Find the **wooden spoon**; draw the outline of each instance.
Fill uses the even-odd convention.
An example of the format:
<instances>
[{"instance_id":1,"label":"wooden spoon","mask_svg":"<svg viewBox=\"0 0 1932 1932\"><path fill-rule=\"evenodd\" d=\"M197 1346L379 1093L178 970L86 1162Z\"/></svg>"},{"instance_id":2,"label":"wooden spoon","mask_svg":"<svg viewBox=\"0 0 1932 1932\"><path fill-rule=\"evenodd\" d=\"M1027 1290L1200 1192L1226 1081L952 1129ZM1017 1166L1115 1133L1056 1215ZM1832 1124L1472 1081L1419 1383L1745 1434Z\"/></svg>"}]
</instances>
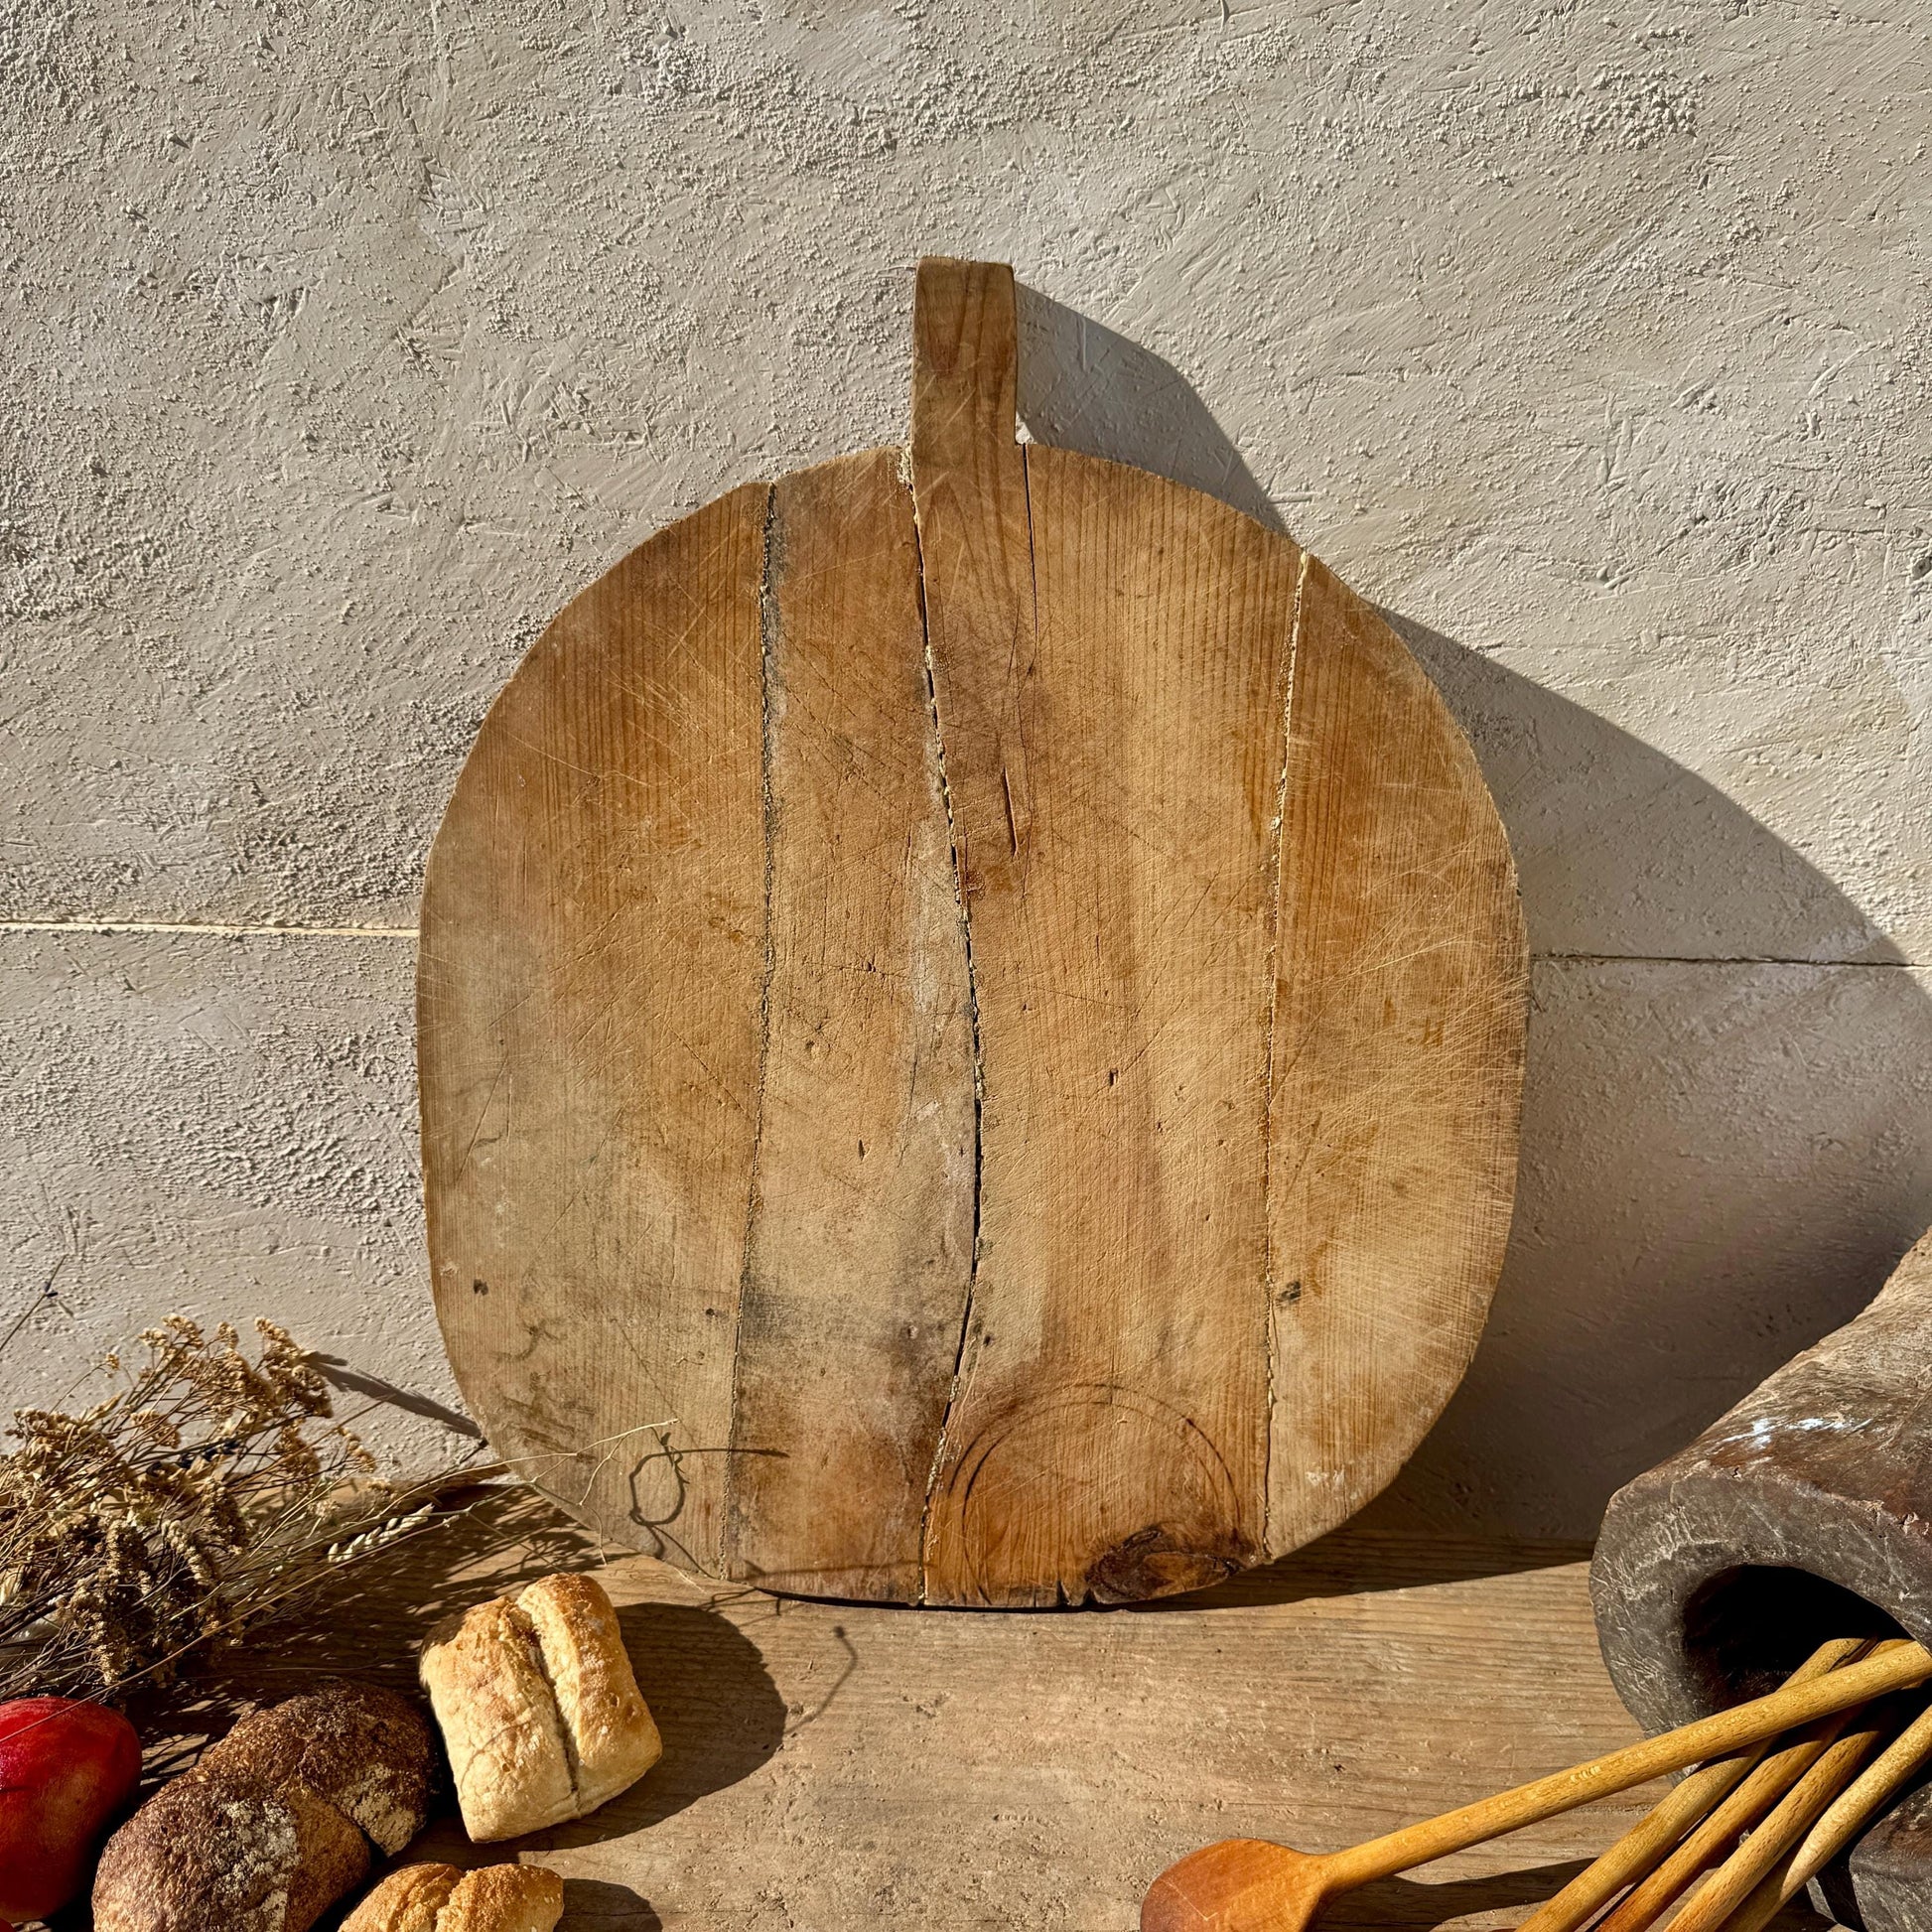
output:
<instances>
[{"instance_id":1,"label":"wooden spoon","mask_svg":"<svg viewBox=\"0 0 1932 1932\"><path fill-rule=\"evenodd\" d=\"M1784 1730L1932 1679L1932 1654L1917 1644L1903 1644L1889 1653L1847 1665L1809 1683L1793 1685L1586 1763L1341 1852L1317 1857L1260 1840L1222 1840L1180 1861L1155 1879L1142 1905L1141 1932L1302 1932L1324 1898L1415 1866L1671 1771L1730 1753Z\"/></svg>"},{"instance_id":2,"label":"wooden spoon","mask_svg":"<svg viewBox=\"0 0 1932 1932\"><path fill-rule=\"evenodd\" d=\"M1707 1764L1685 1779L1607 1851L1523 1922L1517 1932L1575 1932L1620 1891L1639 1880L1672 1852L1688 1834L1754 1769L1764 1755L1762 1744ZM1787 1686L1810 1682L1843 1664L1854 1661L1870 1646L1867 1639L1846 1638L1823 1643L1786 1681Z\"/></svg>"},{"instance_id":3,"label":"wooden spoon","mask_svg":"<svg viewBox=\"0 0 1932 1932\"><path fill-rule=\"evenodd\" d=\"M1672 1932L1715 1932L1806 1834L1857 1773L1859 1767L1896 1723L1896 1712L1882 1711L1864 1714L1858 1725L1834 1740L1780 1802L1710 1876L1672 1920Z\"/></svg>"},{"instance_id":4,"label":"wooden spoon","mask_svg":"<svg viewBox=\"0 0 1932 1932\"><path fill-rule=\"evenodd\" d=\"M1932 1709L1929 1705L1828 1808L1795 1851L1777 1864L1725 1922L1725 1932L1757 1932L1862 1832L1874 1814L1932 1757Z\"/></svg>"}]
</instances>

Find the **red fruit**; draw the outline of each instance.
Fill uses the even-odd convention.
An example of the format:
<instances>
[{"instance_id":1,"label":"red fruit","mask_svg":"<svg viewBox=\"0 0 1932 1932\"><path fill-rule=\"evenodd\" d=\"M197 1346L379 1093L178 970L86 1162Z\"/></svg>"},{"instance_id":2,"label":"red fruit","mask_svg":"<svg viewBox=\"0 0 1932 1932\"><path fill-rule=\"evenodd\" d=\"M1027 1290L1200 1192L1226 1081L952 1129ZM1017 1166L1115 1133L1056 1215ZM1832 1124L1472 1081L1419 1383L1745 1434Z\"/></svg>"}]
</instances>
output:
<instances>
[{"instance_id":1,"label":"red fruit","mask_svg":"<svg viewBox=\"0 0 1932 1932\"><path fill-rule=\"evenodd\" d=\"M56 1698L32 1698L0 1704L0 1932L9 1932L4 1920L41 1918L81 1895L99 1843L134 1791L142 1767L139 1736L124 1717L100 1705Z\"/></svg>"}]
</instances>

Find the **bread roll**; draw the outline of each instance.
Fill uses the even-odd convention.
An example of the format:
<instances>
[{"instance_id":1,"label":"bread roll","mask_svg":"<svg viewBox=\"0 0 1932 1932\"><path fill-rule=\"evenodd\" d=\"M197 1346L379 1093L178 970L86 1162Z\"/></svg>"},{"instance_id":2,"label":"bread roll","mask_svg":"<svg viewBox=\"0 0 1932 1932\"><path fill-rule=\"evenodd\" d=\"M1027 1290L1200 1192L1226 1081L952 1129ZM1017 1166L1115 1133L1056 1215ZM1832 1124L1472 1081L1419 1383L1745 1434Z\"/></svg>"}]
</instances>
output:
<instances>
[{"instance_id":1,"label":"bread roll","mask_svg":"<svg viewBox=\"0 0 1932 1932\"><path fill-rule=\"evenodd\" d=\"M422 1653L421 1673L448 1750L465 1827L475 1843L495 1842L587 1815L637 1780L661 1755L660 1736L637 1688L615 1611L600 1585L585 1576L555 1576L447 1619L432 1631Z\"/></svg>"},{"instance_id":2,"label":"bread roll","mask_svg":"<svg viewBox=\"0 0 1932 1932\"><path fill-rule=\"evenodd\" d=\"M422 1677L444 1739L465 1827L473 1841L486 1844L575 1817L575 1793L557 1706L543 1672L531 1624L510 1598L483 1603L434 1629L422 1655Z\"/></svg>"},{"instance_id":3,"label":"bread roll","mask_svg":"<svg viewBox=\"0 0 1932 1932\"><path fill-rule=\"evenodd\" d=\"M661 1757L661 1738L636 1683L614 1606L601 1586L584 1575L564 1574L541 1580L522 1590L516 1601L531 1622L562 1722L577 1794L576 1816L587 1815L639 1780Z\"/></svg>"},{"instance_id":4,"label":"bread roll","mask_svg":"<svg viewBox=\"0 0 1932 1932\"><path fill-rule=\"evenodd\" d=\"M397 1854L422 1831L428 1815L436 1748L426 1720L409 1701L385 1689L342 1679L326 1679L308 1694L246 1717L203 1756L200 1767L231 1770L275 1791L298 1785L350 1819L384 1854Z\"/></svg>"},{"instance_id":5,"label":"bread roll","mask_svg":"<svg viewBox=\"0 0 1932 1932\"><path fill-rule=\"evenodd\" d=\"M564 1910L564 1884L559 1874L540 1866L497 1865L469 1872L458 1884L437 1925L436 1932L554 1932Z\"/></svg>"},{"instance_id":6,"label":"bread roll","mask_svg":"<svg viewBox=\"0 0 1932 1932\"><path fill-rule=\"evenodd\" d=\"M95 1932L306 1932L327 1907L366 1876L368 1846L357 1828L336 1810L298 1787L277 1793L231 1771L196 1769L166 1786L110 1838L101 1856L92 1892Z\"/></svg>"},{"instance_id":7,"label":"bread roll","mask_svg":"<svg viewBox=\"0 0 1932 1932\"><path fill-rule=\"evenodd\" d=\"M355 1908L344 1922L339 1932L436 1932L440 1913L463 1876L460 1868L440 1863L406 1866L387 1875Z\"/></svg>"},{"instance_id":8,"label":"bread roll","mask_svg":"<svg viewBox=\"0 0 1932 1932\"><path fill-rule=\"evenodd\" d=\"M421 1830L427 1814L435 1752L428 1725L408 1701L375 1687L331 1678L306 1695L245 1718L188 1773L162 1789L111 1838L100 1860L92 1897L98 1932L303 1932L368 1872L370 1839L387 1852L398 1851Z\"/></svg>"},{"instance_id":9,"label":"bread roll","mask_svg":"<svg viewBox=\"0 0 1932 1932\"><path fill-rule=\"evenodd\" d=\"M340 1932L554 1932L564 1909L563 1882L557 1874L539 1866L499 1865L465 1873L446 1863L404 1867L383 1880L345 1921Z\"/></svg>"}]
</instances>

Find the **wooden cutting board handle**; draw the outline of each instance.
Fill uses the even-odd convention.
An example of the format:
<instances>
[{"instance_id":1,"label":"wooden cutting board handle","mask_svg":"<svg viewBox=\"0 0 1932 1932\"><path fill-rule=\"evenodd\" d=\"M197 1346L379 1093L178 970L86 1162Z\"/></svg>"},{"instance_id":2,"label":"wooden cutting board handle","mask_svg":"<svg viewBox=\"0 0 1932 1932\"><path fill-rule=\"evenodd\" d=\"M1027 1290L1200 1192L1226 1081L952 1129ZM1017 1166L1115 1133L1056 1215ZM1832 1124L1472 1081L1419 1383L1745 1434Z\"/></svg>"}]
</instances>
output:
<instances>
[{"instance_id":1,"label":"wooden cutting board handle","mask_svg":"<svg viewBox=\"0 0 1932 1932\"><path fill-rule=\"evenodd\" d=\"M968 896L1011 876L1024 854L1031 812L1021 687L1009 668L1030 663L1035 636L1027 468L1017 436L1017 316L1013 270L1002 264L928 257L919 264L914 296L910 459L919 539L929 671L945 685L942 733L952 751L945 763L959 870Z\"/></svg>"},{"instance_id":2,"label":"wooden cutting board handle","mask_svg":"<svg viewBox=\"0 0 1932 1932\"><path fill-rule=\"evenodd\" d=\"M1017 313L1014 274L1008 265L928 256L918 266L914 291L911 446L915 472L923 468L931 480L959 476L961 492L977 496L1017 495L1024 508L1024 478L1016 432L1018 356Z\"/></svg>"}]
</instances>

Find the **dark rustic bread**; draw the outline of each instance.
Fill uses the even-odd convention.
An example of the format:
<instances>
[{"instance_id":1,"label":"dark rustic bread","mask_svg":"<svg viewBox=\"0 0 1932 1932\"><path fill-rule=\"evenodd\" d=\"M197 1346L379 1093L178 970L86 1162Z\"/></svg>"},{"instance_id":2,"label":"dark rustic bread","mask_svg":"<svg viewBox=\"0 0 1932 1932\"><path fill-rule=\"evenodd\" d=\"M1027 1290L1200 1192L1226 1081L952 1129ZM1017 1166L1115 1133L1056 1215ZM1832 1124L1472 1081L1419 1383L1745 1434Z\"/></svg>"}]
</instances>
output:
<instances>
[{"instance_id":1,"label":"dark rustic bread","mask_svg":"<svg viewBox=\"0 0 1932 1932\"><path fill-rule=\"evenodd\" d=\"M420 1831L427 1815L435 1756L427 1722L406 1700L374 1687L332 1678L301 1697L249 1716L203 1755L200 1765L159 1792L108 1842L92 1893L96 1932L303 1932L368 1872L370 1839L386 1853L397 1852Z\"/></svg>"},{"instance_id":2,"label":"dark rustic bread","mask_svg":"<svg viewBox=\"0 0 1932 1932\"><path fill-rule=\"evenodd\" d=\"M111 1837L102 1854L92 1892L95 1932L305 1932L335 1900L361 1881L369 1865L368 1846L360 1831L334 1808L298 1788L276 1793L234 1772L198 1769L167 1785Z\"/></svg>"},{"instance_id":3,"label":"dark rustic bread","mask_svg":"<svg viewBox=\"0 0 1932 1932\"><path fill-rule=\"evenodd\" d=\"M436 1748L426 1720L410 1702L390 1691L349 1680L328 1678L307 1694L246 1717L203 1756L202 1767L236 1771L275 1791L298 1785L352 1820L385 1855L399 1852L422 1831L428 1815Z\"/></svg>"}]
</instances>

